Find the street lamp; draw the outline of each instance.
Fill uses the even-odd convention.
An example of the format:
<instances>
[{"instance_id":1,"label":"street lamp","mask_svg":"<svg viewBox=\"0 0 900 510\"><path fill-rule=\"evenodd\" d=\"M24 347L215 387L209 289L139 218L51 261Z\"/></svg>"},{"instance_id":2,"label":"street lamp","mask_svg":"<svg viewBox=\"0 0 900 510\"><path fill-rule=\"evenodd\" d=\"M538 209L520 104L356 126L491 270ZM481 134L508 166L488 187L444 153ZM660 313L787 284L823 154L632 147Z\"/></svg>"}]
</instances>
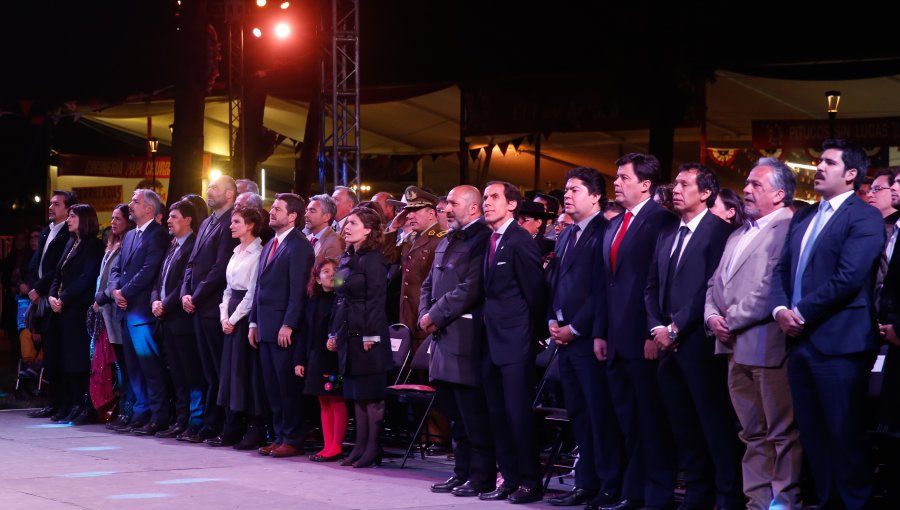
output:
<instances>
[{"instance_id":1,"label":"street lamp","mask_svg":"<svg viewBox=\"0 0 900 510\"><path fill-rule=\"evenodd\" d=\"M833 139L835 136L835 130L836 118L839 106L841 95L840 91L830 90L825 93L827 101L827 109L829 120L829 137Z\"/></svg>"},{"instance_id":2,"label":"street lamp","mask_svg":"<svg viewBox=\"0 0 900 510\"><path fill-rule=\"evenodd\" d=\"M152 174L151 189L156 190L156 157L159 145L159 141L156 137L152 137L148 139L148 147L151 154L152 164Z\"/></svg>"}]
</instances>

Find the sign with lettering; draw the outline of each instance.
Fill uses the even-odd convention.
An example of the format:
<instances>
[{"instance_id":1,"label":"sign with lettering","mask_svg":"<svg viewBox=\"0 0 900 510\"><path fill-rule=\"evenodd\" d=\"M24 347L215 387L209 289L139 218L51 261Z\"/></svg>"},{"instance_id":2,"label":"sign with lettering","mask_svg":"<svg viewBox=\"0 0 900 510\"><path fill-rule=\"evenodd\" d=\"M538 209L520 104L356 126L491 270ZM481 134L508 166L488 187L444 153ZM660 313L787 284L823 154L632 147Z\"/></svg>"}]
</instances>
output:
<instances>
[{"instance_id":1,"label":"sign with lettering","mask_svg":"<svg viewBox=\"0 0 900 510\"><path fill-rule=\"evenodd\" d=\"M71 189L76 195L80 203L85 203L89 204L99 211L111 211L117 205L123 202L123 185L112 185L110 186L74 187Z\"/></svg>"},{"instance_id":2,"label":"sign with lettering","mask_svg":"<svg viewBox=\"0 0 900 510\"><path fill-rule=\"evenodd\" d=\"M68 175L125 178L151 178L154 174L154 165L151 158L126 156L91 156L67 154L58 154L58 176L70 176ZM155 179L166 179L170 178L171 160L170 156L157 156L155 164Z\"/></svg>"},{"instance_id":3,"label":"sign with lettering","mask_svg":"<svg viewBox=\"0 0 900 510\"><path fill-rule=\"evenodd\" d=\"M823 141L830 137L829 120L753 120L752 125L752 134L753 148L758 150L775 149L819 148ZM896 117L841 119L835 121L834 137L851 140L868 147L897 145L900 138L900 118Z\"/></svg>"}]
</instances>

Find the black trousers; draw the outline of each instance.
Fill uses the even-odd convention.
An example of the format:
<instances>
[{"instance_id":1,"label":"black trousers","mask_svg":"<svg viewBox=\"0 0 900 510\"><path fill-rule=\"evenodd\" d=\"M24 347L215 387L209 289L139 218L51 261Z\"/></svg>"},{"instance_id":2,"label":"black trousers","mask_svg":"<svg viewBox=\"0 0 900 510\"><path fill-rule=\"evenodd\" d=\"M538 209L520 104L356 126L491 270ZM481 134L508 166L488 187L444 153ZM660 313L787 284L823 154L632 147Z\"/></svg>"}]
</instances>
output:
<instances>
[{"instance_id":1,"label":"black trousers","mask_svg":"<svg viewBox=\"0 0 900 510\"><path fill-rule=\"evenodd\" d=\"M593 342L589 339L579 339L567 345L560 346L558 351L560 376L565 404L579 451L579 461L576 466L575 487L591 490L601 490L618 497L622 489L623 465L621 444L622 438L611 400L606 371L606 362L598 361L593 352Z\"/></svg>"},{"instance_id":2,"label":"black trousers","mask_svg":"<svg viewBox=\"0 0 900 510\"><path fill-rule=\"evenodd\" d=\"M218 433L222 431L224 419L224 409L217 405L220 366L224 341L224 335L221 324L217 318L203 317L194 315L194 325L198 354L205 382L205 392L203 398L203 426Z\"/></svg>"},{"instance_id":3,"label":"black trousers","mask_svg":"<svg viewBox=\"0 0 900 510\"><path fill-rule=\"evenodd\" d=\"M274 442L281 444L288 444L302 449L303 440L307 430L304 426L303 415L303 380L294 374L293 356L296 345L296 341L286 348L282 348L276 342L264 342L259 344L260 359L266 392L272 411L273 416Z\"/></svg>"},{"instance_id":4,"label":"black trousers","mask_svg":"<svg viewBox=\"0 0 900 510\"><path fill-rule=\"evenodd\" d=\"M489 487L494 485L496 477L496 464L493 440L490 424L490 418L483 389L460 384L442 381L431 382L436 389L435 406L450 420L455 458L454 475L461 479L469 481L477 487Z\"/></svg>"},{"instance_id":5,"label":"black trousers","mask_svg":"<svg viewBox=\"0 0 900 510\"><path fill-rule=\"evenodd\" d=\"M484 390L489 409L490 423L495 443L497 461L506 486L512 488L522 485L532 488L541 487L541 474L538 449L535 430L535 416L532 409L535 390L535 362L524 362L505 365L495 365L486 356L482 371Z\"/></svg>"},{"instance_id":6,"label":"black trousers","mask_svg":"<svg viewBox=\"0 0 900 510\"><path fill-rule=\"evenodd\" d=\"M175 399L175 421L181 425L197 429L203 425L203 409L206 387L206 383L203 374L193 328L189 330L170 326L163 323L162 333L167 364L170 376L173 383Z\"/></svg>"},{"instance_id":7,"label":"black trousers","mask_svg":"<svg viewBox=\"0 0 900 510\"><path fill-rule=\"evenodd\" d=\"M676 473L674 446L657 380L657 361L642 359L629 360L619 356L608 363L607 374L612 400L624 438L625 477L621 494L623 498L644 502L647 506L666 507L671 503L674 492Z\"/></svg>"}]
</instances>

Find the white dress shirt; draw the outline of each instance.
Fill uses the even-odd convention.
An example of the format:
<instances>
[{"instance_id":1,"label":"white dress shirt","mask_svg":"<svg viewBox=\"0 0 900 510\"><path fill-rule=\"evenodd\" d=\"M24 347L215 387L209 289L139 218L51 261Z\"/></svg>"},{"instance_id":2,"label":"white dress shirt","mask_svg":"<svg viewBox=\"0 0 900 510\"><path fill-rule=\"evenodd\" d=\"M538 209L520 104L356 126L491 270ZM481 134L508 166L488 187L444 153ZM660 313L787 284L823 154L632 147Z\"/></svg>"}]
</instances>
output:
<instances>
[{"instance_id":1,"label":"white dress shirt","mask_svg":"<svg viewBox=\"0 0 900 510\"><path fill-rule=\"evenodd\" d=\"M227 284L220 307L220 320L227 320L233 325L248 315L250 310L255 291L261 251L263 250L260 238L255 238L250 244L246 245L241 244L235 247L233 254L228 263L226 270L226 276ZM230 316L228 314L228 305L234 290L247 290L246 294Z\"/></svg>"},{"instance_id":2,"label":"white dress shirt","mask_svg":"<svg viewBox=\"0 0 900 510\"><path fill-rule=\"evenodd\" d=\"M53 224L49 225L50 231L44 245L40 261L38 267L38 277L41 278L43 277L43 273L42 266L45 254L48 248L51 243L57 236L63 227L67 225L66 221L63 221L57 224Z\"/></svg>"}]
</instances>

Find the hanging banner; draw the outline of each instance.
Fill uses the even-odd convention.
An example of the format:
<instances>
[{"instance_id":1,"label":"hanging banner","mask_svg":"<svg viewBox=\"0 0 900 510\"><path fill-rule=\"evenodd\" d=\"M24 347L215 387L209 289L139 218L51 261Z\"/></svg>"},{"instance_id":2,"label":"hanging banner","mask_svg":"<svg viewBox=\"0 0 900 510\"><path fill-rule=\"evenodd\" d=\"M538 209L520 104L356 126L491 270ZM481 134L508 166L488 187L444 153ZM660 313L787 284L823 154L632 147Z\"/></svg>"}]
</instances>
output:
<instances>
[{"instance_id":1,"label":"hanging banner","mask_svg":"<svg viewBox=\"0 0 900 510\"><path fill-rule=\"evenodd\" d=\"M825 120L753 120L752 125L753 148L760 150L820 147L823 141L830 137L829 121ZM878 118L838 119L835 123L835 138L849 139L867 147L896 145L900 139L900 118L896 117Z\"/></svg>"},{"instance_id":2,"label":"hanging banner","mask_svg":"<svg viewBox=\"0 0 900 510\"><path fill-rule=\"evenodd\" d=\"M76 195L80 203L85 203L89 204L99 211L111 211L117 205L123 202L123 185L113 185L109 186L73 187L72 190Z\"/></svg>"},{"instance_id":3,"label":"hanging banner","mask_svg":"<svg viewBox=\"0 0 900 510\"><path fill-rule=\"evenodd\" d=\"M170 178L171 160L169 156L158 156L154 165L151 159L146 157L116 156L90 156L66 154L58 154L58 176L85 176L127 178L150 178L155 174L156 179L166 179ZM207 158L204 158L204 167L207 166Z\"/></svg>"}]
</instances>

